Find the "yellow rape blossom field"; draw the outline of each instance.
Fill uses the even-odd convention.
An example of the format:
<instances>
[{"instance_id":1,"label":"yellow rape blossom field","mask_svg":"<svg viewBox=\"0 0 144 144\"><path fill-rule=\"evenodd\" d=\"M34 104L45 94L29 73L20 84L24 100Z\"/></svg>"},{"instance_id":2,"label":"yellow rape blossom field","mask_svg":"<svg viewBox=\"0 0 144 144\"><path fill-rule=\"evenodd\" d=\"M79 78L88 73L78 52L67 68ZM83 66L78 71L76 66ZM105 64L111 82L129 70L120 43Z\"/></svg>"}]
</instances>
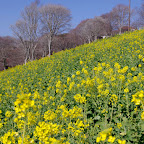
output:
<instances>
[{"instance_id":1,"label":"yellow rape blossom field","mask_svg":"<svg viewBox=\"0 0 144 144\"><path fill-rule=\"evenodd\" d=\"M17 66L6 71L0 72L0 143L3 144L89 144L100 143L105 144L109 143L120 144L144 144L144 30L140 30L97 41L90 44L85 44L74 49L62 51L54 54L52 56L30 62L25 65Z\"/></svg>"}]
</instances>

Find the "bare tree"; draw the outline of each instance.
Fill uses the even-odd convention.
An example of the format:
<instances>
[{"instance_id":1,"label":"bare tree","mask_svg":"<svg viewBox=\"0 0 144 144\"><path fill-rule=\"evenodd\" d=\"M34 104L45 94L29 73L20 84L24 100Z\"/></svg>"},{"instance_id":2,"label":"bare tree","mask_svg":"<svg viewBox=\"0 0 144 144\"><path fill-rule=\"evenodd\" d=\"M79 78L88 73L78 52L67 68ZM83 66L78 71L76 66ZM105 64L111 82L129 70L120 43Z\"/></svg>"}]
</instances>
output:
<instances>
[{"instance_id":1,"label":"bare tree","mask_svg":"<svg viewBox=\"0 0 144 144\"><path fill-rule=\"evenodd\" d=\"M115 29L119 29L119 33L121 34L121 30L124 25L128 25L129 11L129 7L121 4L118 5L112 9L111 14L111 23L113 28Z\"/></svg>"},{"instance_id":2,"label":"bare tree","mask_svg":"<svg viewBox=\"0 0 144 144\"><path fill-rule=\"evenodd\" d=\"M20 49L20 45L18 45L17 40L11 37L7 36L8 37L0 37L0 63L1 67L0 65L0 70L7 69L8 67L12 67L17 65L18 64L22 64L24 59L23 56L23 52L21 48Z\"/></svg>"},{"instance_id":3,"label":"bare tree","mask_svg":"<svg viewBox=\"0 0 144 144\"><path fill-rule=\"evenodd\" d=\"M108 34L107 30L107 26L108 24L107 20L102 18L103 17L95 17L94 19L90 19L85 22L80 28L80 32L79 30L80 35L82 35L87 41L89 43L97 39L98 36L103 36Z\"/></svg>"},{"instance_id":4,"label":"bare tree","mask_svg":"<svg viewBox=\"0 0 144 144\"><path fill-rule=\"evenodd\" d=\"M93 23L93 19L91 19L87 20L81 27L80 26L79 33L81 36L82 37L86 40L84 41L90 43L92 41L93 33L93 28L92 27Z\"/></svg>"},{"instance_id":5,"label":"bare tree","mask_svg":"<svg viewBox=\"0 0 144 144\"><path fill-rule=\"evenodd\" d=\"M106 20L107 26L106 24L106 29L107 35L112 35L112 30L113 30L111 18L111 13L105 13L107 14L102 14L101 17Z\"/></svg>"},{"instance_id":6,"label":"bare tree","mask_svg":"<svg viewBox=\"0 0 144 144\"><path fill-rule=\"evenodd\" d=\"M130 31L131 19L131 0L129 0L129 16L128 20L129 18L128 27L128 31Z\"/></svg>"},{"instance_id":7,"label":"bare tree","mask_svg":"<svg viewBox=\"0 0 144 144\"><path fill-rule=\"evenodd\" d=\"M5 39L7 38L0 37L0 61L3 65L3 68L6 69L7 69L8 65L8 56L9 58L8 54L8 50L10 52L11 51L11 47L7 47L10 46L9 43L12 45L12 41L9 39Z\"/></svg>"},{"instance_id":8,"label":"bare tree","mask_svg":"<svg viewBox=\"0 0 144 144\"><path fill-rule=\"evenodd\" d=\"M98 39L97 38L97 36L104 36L105 34L105 36L109 34L108 26L109 27L110 27L108 21L107 20L102 18L103 17L95 17L93 20L93 26L92 24L93 34L94 40Z\"/></svg>"},{"instance_id":9,"label":"bare tree","mask_svg":"<svg viewBox=\"0 0 144 144\"><path fill-rule=\"evenodd\" d=\"M54 36L61 33L66 31L66 29L67 31L70 25L71 15L70 11L66 8L60 5L56 5L48 4L50 5L45 5L40 8L40 17L42 28L42 34L45 34L47 37L47 42L49 55L50 57L51 51L51 46Z\"/></svg>"},{"instance_id":10,"label":"bare tree","mask_svg":"<svg viewBox=\"0 0 144 144\"><path fill-rule=\"evenodd\" d=\"M22 19L17 21L15 25L11 26L11 28L15 36L18 37L23 46L23 47L25 50L25 63L29 60L33 60L34 58L34 53L37 45L38 37L38 26L39 14L37 4L38 1L36 1L32 3L31 2L30 6L25 7L24 11L21 14Z\"/></svg>"},{"instance_id":11,"label":"bare tree","mask_svg":"<svg viewBox=\"0 0 144 144\"><path fill-rule=\"evenodd\" d=\"M47 35L43 35L39 38L39 42L41 46L40 50L41 48L42 57L45 57L47 55L48 51L47 48L48 50L48 41L47 43L48 39L47 41Z\"/></svg>"},{"instance_id":12,"label":"bare tree","mask_svg":"<svg viewBox=\"0 0 144 144\"><path fill-rule=\"evenodd\" d=\"M137 8L136 11L136 16L135 21L131 24L134 26L138 28L140 28L144 27L144 0L143 2L140 7L141 8Z\"/></svg>"}]
</instances>

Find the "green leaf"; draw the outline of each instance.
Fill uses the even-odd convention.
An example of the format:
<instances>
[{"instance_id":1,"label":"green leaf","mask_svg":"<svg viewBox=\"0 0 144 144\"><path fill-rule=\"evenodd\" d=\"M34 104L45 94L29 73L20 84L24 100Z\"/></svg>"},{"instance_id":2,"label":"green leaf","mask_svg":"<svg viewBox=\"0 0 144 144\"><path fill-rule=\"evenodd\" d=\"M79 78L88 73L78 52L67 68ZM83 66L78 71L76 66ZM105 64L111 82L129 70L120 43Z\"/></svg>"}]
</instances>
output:
<instances>
[{"instance_id":1,"label":"green leaf","mask_svg":"<svg viewBox=\"0 0 144 144\"><path fill-rule=\"evenodd\" d=\"M92 119L97 120L98 120L102 117L99 116L96 116Z\"/></svg>"}]
</instances>

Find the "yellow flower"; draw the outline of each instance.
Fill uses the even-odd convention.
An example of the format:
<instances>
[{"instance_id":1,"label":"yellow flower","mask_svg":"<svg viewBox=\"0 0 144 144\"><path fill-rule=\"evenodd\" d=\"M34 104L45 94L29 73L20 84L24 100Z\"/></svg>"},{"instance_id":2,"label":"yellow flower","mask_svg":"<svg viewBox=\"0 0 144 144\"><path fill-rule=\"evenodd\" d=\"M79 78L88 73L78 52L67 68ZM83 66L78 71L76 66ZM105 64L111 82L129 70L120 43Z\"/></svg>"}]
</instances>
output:
<instances>
[{"instance_id":1,"label":"yellow flower","mask_svg":"<svg viewBox=\"0 0 144 144\"><path fill-rule=\"evenodd\" d=\"M61 81L58 81L56 85L57 88L60 88L61 86Z\"/></svg>"},{"instance_id":2,"label":"yellow flower","mask_svg":"<svg viewBox=\"0 0 144 144\"><path fill-rule=\"evenodd\" d=\"M77 130L75 130L74 135L74 136L78 137L76 136L80 136L78 135L83 131Z\"/></svg>"},{"instance_id":3,"label":"yellow flower","mask_svg":"<svg viewBox=\"0 0 144 144\"><path fill-rule=\"evenodd\" d=\"M101 141L105 141L106 140L107 134L103 133L100 134L101 137Z\"/></svg>"},{"instance_id":4,"label":"yellow flower","mask_svg":"<svg viewBox=\"0 0 144 144\"><path fill-rule=\"evenodd\" d=\"M96 67L94 67L94 70L97 71L99 69Z\"/></svg>"},{"instance_id":5,"label":"yellow flower","mask_svg":"<svg viewBox=\"0 0 144 144\"><path fill-rule=\"evenodd\" d=\"M33 144L35 142L34 139L30 139L30 144Z\"/></svg>"},{"instance_id":6,"label":"yellow flower","mask_svg":"<svg viewBox=\"0 0 144 144\"><path fill-rule=\"evenodd\" d=\"M115 63L114 67L117 69L120 69L122 67L118 64L120 63Z\"/></svg>"},{"instance_id":7,"label":"yellow flower","mask_svg":"<svg viewBox=\"0 0 144 144\"><path fill-rule=\"evenodd\" d=\"M140 59L144 58L143 57L141 54L137 57Z\"/></svg>"},{"instance_id":8,"label":"yellow flower","mask_svg":"<svg viewBox=\"0 0 144 144\"><path fill-rule=\"evenodd\" d=\"M44 117L45 121L50 120L54 120L57 116L53 111L49 110L44 113Z\"/></svg>"},{"instance_id":9,"label":"yellow flower","mask_svg":"<svg viewBox=\"0 0 144 144\"><path fill-rule=\"evenodd\" d=\"M80 75L80 71L78 71L77 70L76 75Z\"/></svg>"},{"instance_id":10,"label":"yellow flower","mask_svg":"<svg viewBox=\"0 0 144 144\"><path fill-rule=\"evenodd\" d=\"M140 65L139 63L138 67L142 67L141 63Z\"/></svg>"},{"instance_id":11,"label":"yellow flower","mask_svg":"<svg viewBox=\"0 0 144 144\"><path fill-rule=\"evenodd\" d=\"M137 106L134 110L136 113L138 108L137 109Z\"/></svg>"},{"instance_id":12,"label":"yellow flower","mask_svg":"<svg viewBox=\"0 0 144 144\"><path fill-rule=\"evenodd\" d=\"M75 124L78 128L84 127L83 121L82 121L78 119Z\"/></svg>"},{"instance_id":13,"label":"yellow flower","mask_svg":"<svg viewBox=\"0 0 144 144\"><path fill-rule=\"evenodd\" d=\"M1 142L4 144L8 144L15 143L15 140L13 136L14 136L15 132L11 131L13 132L9 131L8 132L4 134L1 138Z\"/></svg>"},{"instance_id":14,"label":"yellow flower","mask_svg":"<svg viewBox=\"0 0 144 144\"><path fill-rule=\"evenodd\" d=\"M132 71L136 71L136 68L134 67L131 68Z\"/></svg>"},{"instance_id":15,"label":"yellow flower","mask_svg":"<svg viewBox=\"0 0 144 144\"><path fill-rule=\"evenodd\" d=\"M144 120L144 110L141 114L141 119Z\"/></svg>"},{"instance_id":16,"label":"yellow flower","mask_svg":"<svg viewBox=\"0 0 144 144\"><path fill-rule=\"evenodd\" d=\"M71 80L71 78L69 76L67 79L67 83L68 85Z\"/></svg>"},{"instance_id":17,"label":"yellow flower","mask_svg":"<svg viewBox=\"0 0 144 144\"><path fill-rule=\"evenodd\" d=\"M12 116L12 113L9 111L8 110L5 114L5 116L9 118L10 117Z\"/></svg>"},{"instance_id":18,"label":"yellow flower","mask_svg":"<svg viewBox=\"0 0 144 144\"><path fill-rule=\"evenodd\" d=\"M117 123L117 127L120 129L122 125L121 123Z\"/></svg>"},{"instance_id":19,"label":"yellow flower","mask_svg":"<svg viewBox=\"0 0 144 144\"><path fill-rule=\"evenodd\" d=\"M18 117L19 119L26 116L25 115L23 112L19 112L21 113L18 113Z\"/></svg>"},{"instance_id":20,"label":"yellow flower","mask_svg":"<svg viewBox=\"0 0 144 144\"><path fill-rule=\"evenodd\" d=\"M140 91L139 97L142 98L144 97L143 90L141 93Z\"/></svg>"},{"instance_id":21,"label":"yellow flower","mask_svg":"<svg viewBox=\"0 0 144 144\"><path fill-rule=\"evenodd\" d=\"M56 89L56 93L59 93L60 90L58 89Z\"/></svg>"},{"instance_id":22,"label":"yellow flower","mask_svg":"<svg viewBox=\"0 0 144 144\"><path fill-rule=\"evenodd\" d=\"M22 144L22 142L23 142L21 137L19 137L18 140L18 144Z\"/></svg>"},{"instance_id":23,"label":"yellow flower","mask_svg":"<svg viewBox=\"0 0 144 144\"><path fill-rule=\"evenodd\" d=\"M120 72L120 73L124 73L128 70L128 66L125 66Z\"/></svg>"},{"instance_id":24,"label":"yellow flower","mask_svg":"<svg viewBox=\"0 0 144 144\"><path fill-rule=\"evenodd\" d=\"M90 94L86 94L87 98L88 97L92 96Z\"/></svg>"},{"instance_id":25,"label":"yellow flower","mask_svg":"<svg viewBox=\"0 0 144 144\"><path fill-rule=\"evenodd\" d=\"M72 78L75 78L75 75L72 75Z\"/></svg>"},{"instance_id":26,"label":"yellow flower","mask_svg":"<svg viewBox=\"0 0 144 144\"><path fill-rule=\"evenodd\" d=\"M118 139L118 143L121 144L125 144L126 142L126 140L122 140Z\"/></svg>"},{"instance_id":27,"label":"yellow flower","mask_svg":"<svg viewBox=\"0 0 144 144\"><path fill-rule=\"evenodd\" d=\"M77 87L80 87L82 85L78 84L77 83Z\"/></svg>"},{"instance_id":28,"label":"yellow flower","mask_svg":"<svg viewBox=\"0 0 144 144\"><path fill-rule=\"evenodd\" d=\"M103 66L105 66L107 64L103 62L102 65Z\"/></svg>"},{"instance_id":29,"label":"yellow flower","mask_svg":"<svg viewBox=\"0 0 144 144\"><path fill-rule=\"evenodd\" d=\"M102 69L102 67L100 65L98 68L98 71L101 71Z\"/></svg>"},{"instance_id":30,"label":"yellow flower","mask_svg":"<svg viewBox=\"0 0 144 144\"><path fill-rule=\"evenodd\" d=\"M3 126L3 123L0 123L0 130Z\"/></svg>"},{"instance_id":31,"label":"yellow flower","mask_svg":"<svg viewBox=\"0 0 144 144\"><path fill-rule=\"evenodd\" d=\"M115 137L111 136L109 136L108 141L108 142L113 143L115 141Z\"/></svg>"},{"instance_id":32,"label":"yellow flower","mask_svg":"<svg viewBox=\"0 0 144 144\"><path fill-rule=\"evenodd\" d=\"M84 74L88 75L88 71L86 70L84 70Z\"/></svg>"},{"instance_id":33,"label":"yellow flower","mask_svg":"<svg viewBox=\"0 0 144 144\"><path fill-rule=\"evenodd\" d=\"M30 101L30 106L33 107L34 105L34 100Z\"/></svg>"},{"instance_id":34,"label":"yellow flower","mask_svg":"<svg viewBox=\"0 0 144 144\"><path fill-rule=\"evenodd\" d=\"M135 101L134 101L136 105L140 105L140 101L141 103L140 99L135 99Z\"/></svg>"},{"instance_id":35,"label":"yellow flower","mask_svg":"<svg viewBox=\"0 0 144 144\"><path fill-rule=\"evenodd\" d=\"M128 93L129 91L129 89L127 88L123 90L125 91L123 92Z\"/></svg>"},{"instance_id":36,"label":"yellow flower","mask_svg":"<svg viewBox=\"0 0 144 144\"><path fill-rule=\"evenodd\" d=\"M74 99L77 101L75 102L84 103L86 102L86 98L85 97L80 95L81 94L76 94L74 97Z\"/></svg>"},{"instance_id":37,"label":"yellow flower","mask_svg":"<svg viewBox=\"0 0 144 144\"><path fill-rule=\"evenodd\" d=\"M15 105L19 105L21 102L18 98L14 103Z\"/></svg>"},{"instance_id":38,"label":"yellow flower","mask_svg":"<svg viewBox=\"0 0 144 144\"><path fill-rule=\"evenodd\" d=\"M101 137L97 137L96 140L97 143L101 141Z\"/></svg>"},{"instance_id":39,"label":"yellow flower","mask_svg":"<svg viewBox=\"0 0 144 144\"><path fill-rule=\"evenodd\" d=\"M81 66L83 63L83 61L80 61Z\"/></svg>"}]
</instances>

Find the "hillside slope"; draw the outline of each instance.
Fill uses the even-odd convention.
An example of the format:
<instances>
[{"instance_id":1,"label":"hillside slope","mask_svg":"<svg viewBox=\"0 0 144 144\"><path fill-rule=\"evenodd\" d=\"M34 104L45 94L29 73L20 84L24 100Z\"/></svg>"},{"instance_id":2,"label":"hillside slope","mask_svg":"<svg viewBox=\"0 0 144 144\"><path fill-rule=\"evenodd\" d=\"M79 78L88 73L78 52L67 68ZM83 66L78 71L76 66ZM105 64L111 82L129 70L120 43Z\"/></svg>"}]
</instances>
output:
<instances>
[{"instance_id":1,"label":"hillside slope","mask_svg":"<svg viewBox=\"0 0 144 144\"><path fill-rule=\"evenodd\" d=\"M14 143L43 143L47 144L56 143L71 144L79 143L117 143L121 144L128 143L144 143L144 61L144 30L141 30L106 39L93 43L80 46L70 50L62 51L51 56L43 59L30 62L25 65L16 67L0 73L0 127L0 139L1 143L6 144L9 142Z\"/></svg>"}]
</instances>

